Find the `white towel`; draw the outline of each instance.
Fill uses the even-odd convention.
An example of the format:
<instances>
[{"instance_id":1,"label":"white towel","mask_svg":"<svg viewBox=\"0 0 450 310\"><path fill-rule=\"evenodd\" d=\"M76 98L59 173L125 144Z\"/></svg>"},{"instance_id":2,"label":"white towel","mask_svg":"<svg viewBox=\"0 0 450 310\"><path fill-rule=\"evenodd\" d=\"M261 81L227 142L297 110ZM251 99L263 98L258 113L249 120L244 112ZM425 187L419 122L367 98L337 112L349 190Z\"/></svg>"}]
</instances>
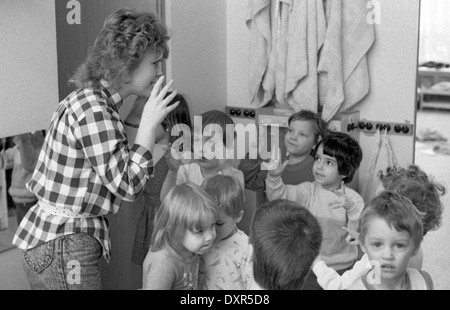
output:
<instances>
[{"instance_id":1,"label":"white towel","mask_svg":"<svg viewBox=\"0 0 450 310\"><path fill-rule=\"evenodd\" d=\"M368 23L366 19L369 12L367 6L367 2L359 0L335 0L331 1L327 1L327 31L323 48L320 55L319 66L319 97L320 103L323 107L322 117L325 121L329 121L334 115L340 111L344 111L357 103L366 96L369 91L370 84L367 60L367 53L370 49L375 39L373 24Z\"/></svg>"},{"instance_id":2,"label":"white towel","mask_svg":"<svg viewBox=\"0 0 450 310\"><path fill-rule=\"evenodd\" d=\"M270 52L272 48L271 26L270 22L271 0L249 0L247 11L246 24L250 31L249 62L249 69L250 75L249 79L250 97L252 103L261 107L268 97L272 98L274 91L274 83L272 88L264 89L262 84L268 65Z\"/></svg>"},{"instance_id":3,"label":"white towel","mask_svg":"<svg viewBox=\"0 0 450 310\"><path fill-rule=\"evenodd\" d=\"M288 104L296 111L307 110L317 113L318 109L319 96L318 91L318 72L317 68L319 51L323 44L325 39L326 29L326 22L323 1L311 0L295 1L290 18L289 31L289 45L287 61L286 80L286 87L285 92Z\"/></svg>"}]
</instances>

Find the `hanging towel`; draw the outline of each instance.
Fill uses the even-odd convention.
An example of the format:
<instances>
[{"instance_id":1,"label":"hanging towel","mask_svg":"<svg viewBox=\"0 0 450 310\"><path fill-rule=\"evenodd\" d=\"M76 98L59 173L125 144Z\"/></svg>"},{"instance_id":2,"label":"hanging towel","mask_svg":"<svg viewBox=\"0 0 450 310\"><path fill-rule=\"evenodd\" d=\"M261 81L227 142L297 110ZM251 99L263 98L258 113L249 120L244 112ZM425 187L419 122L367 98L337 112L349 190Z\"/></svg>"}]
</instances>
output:
<instances>
[{"instance_id":1,"label":"hanging towel","mask_svg":"<svg viewBox=\"0 0 450 310\"><path fill-rule=\"evenodd\" d=\"M271 83L268 79L263 86L263 82L269 62L269 58L272 47L272 40L271 9L271 0L249 0L247 9L246 24L250 32L249 61L249 73L250 71L249 84L250 96L251 102L259 107L268 103L274 94L275 84L271 85Z\"/></svg>"},{"instance_id":2,"label":"hanging towel","mask_svg":"<svg viewBox=\"0 0 450 310\"><path fill-rule=\"evenodd\" d=\"M279 1L278 6L277 18L279 19L277 27L277 34L276 57L275 80L275 84L276 88L275 92L278 103L282 105L286 105L286 99L285 95L287 66L287 59L288 49L297 48L299 53L303 52L298 44L299 42L301 45L301 33L297 36L299 40L294 40L289 36L288 29L289 23L295 21L296 17L291 14L292 10L292 0L276 0ZM306 58L305 53L300 58ZM302 30L306 30L303 26ZM304 2L303 0L299 2Z\"/></svg>"},{"instance_id":3,"label":"hanging towel","mask_svg":"<svg viewBox=\"0 0 450 310\"><path fill-rule=\"evenodd\" d=\"M322 1L312 0L295 1L289 22L289 47L287 57L286 84L285 94L288 103L295 111L308 110L317 113L319 101L318 84L318 59L319 51L324 43L326 32L326 21L324 7Z\"/></svg>"},{"instance_id":4,"label":"hanging towel","mask_svg":"<svg viewBox=\"0 0 450 310\"><path fill-rule=\"evenodd\" d=\"M378 188L381 182L379 175L379 171L386 171L386 168L390 166L397 166L397 159L393 149L386 131L384 130L382 134L379 129L376 134L376 143L372 152L372 156L370 160L368 165L367 170L363 175L368 176L361 191L361 195L366 203L372 199L375 195Z\"/></svg>"},{"instance_id":5,"label":"hanging towel","mask_svg":"<svg viewBox=\"0 0 450 310\"><path fill-rule=\"evenodd\" d=\"M323 107L322 117L324 121L329 121L337 112L346 110L357 103L368 94L370 85L367 58L367 53L370 49L375 39L373 24L367 22L367 2L359 0L333 0L326 3L327 30L325 40L320 56L318 69L319 73L319 97L320 103Z\"/></svg>"}]
</instances>

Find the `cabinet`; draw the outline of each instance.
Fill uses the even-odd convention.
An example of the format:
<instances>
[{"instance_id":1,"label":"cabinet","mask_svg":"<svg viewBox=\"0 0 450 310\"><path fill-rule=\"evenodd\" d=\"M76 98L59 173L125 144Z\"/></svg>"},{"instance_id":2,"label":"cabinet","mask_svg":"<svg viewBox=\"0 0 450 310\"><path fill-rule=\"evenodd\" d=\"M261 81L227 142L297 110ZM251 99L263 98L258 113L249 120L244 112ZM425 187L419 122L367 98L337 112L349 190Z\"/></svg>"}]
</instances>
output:
<instances>
[{"instance_id":1,"label":"cabinet","mask_svg":"<svg viewBox=\"0 0 450 310\"><path fill-rule=\"evenodd\" d=\"M432 88L436 84L444 82L450 82L450 69L446 68L440 69L423 68L419 68L418 74L419 102L419 109L426 107L441 109L450 109L450 90L440 90Z\"/></svg>"}]
</instances>

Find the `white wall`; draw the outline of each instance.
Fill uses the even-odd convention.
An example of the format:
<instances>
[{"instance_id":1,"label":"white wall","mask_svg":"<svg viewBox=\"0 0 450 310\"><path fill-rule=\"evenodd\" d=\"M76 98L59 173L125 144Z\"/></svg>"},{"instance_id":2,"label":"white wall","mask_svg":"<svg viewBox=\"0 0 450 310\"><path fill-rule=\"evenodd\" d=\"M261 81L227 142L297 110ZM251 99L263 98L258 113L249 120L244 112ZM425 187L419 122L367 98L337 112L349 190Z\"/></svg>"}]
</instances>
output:
<instances>
[{"instance_id":1,"label":"white wall","mask_svg":"<svg viewBox=\"0 0 450 310\"><path fill-rule=\"evenodd\" d=\"M369 54L369 61L371 84L371 90L368 96L357 106L353 110L359 110L361 118L377 121L410 123L416 124L415 116L416 108L415 104L418 48L419 16L420 0L378 0L381 5L381 23L375 26L375 43ZM389 135L389 137L400 165L405 166L414 162L414 135L406 136ZM365 155L361 167L367 167L371 151L374 147L375 137L361 134L359 139ZM360 172L360 185L365 182L367 175Z\"/></svg>"},{"instance_id":2,"label":"white wall","mask_svg":"<svg viewBox=\"0 0 450 310\"><path fill-rule=\"evenodd\" d=\"M381 11L381 23L375 26L375 42L368 56L370 69L371 91L367 97L351 110L359 110L361 118L375 121L415 123L415 102L417 59L419 4L419 0L379 0ZM226 0L227 18L227 105L232 106L252 107L249 102L248 79L248 32L245 22L247 1L237 0ZM414 140L412 135L407 137L403 136L390 136L396 154L400 164L405 165L413 162L414 146ZM360 134L360 142L365 155L361 167L367 167L375 137L364 134ZM360 174L360 186L365 180L365 176Z\"/></svg>"},{"instance_id":3,"label":"white wall","mask_svg":"<svg viewBox=\"0 0 450 310\"><path fill-rule=\"evenodd\" d=\"M174 79L174 87L186 96L192 114L198 114L213 109L224 110L227 102L227 77L226 58L227 40L226 1L220 0L175 0L166 2L167 24L172 31L170 61L168 76Z\"/></svg>"},{"instance_id":4,"label":"white wall","mask_svg":"<svg viewBox=\"0 0 450 310\"><path fill-rule=\"evenodd\" d=\"M0 82L0 137L10 136L19 133L47 128L52 114L58 102L58 81L57 76L55 10L54 0L0 0Z\"/></svg>"}]
</instances>

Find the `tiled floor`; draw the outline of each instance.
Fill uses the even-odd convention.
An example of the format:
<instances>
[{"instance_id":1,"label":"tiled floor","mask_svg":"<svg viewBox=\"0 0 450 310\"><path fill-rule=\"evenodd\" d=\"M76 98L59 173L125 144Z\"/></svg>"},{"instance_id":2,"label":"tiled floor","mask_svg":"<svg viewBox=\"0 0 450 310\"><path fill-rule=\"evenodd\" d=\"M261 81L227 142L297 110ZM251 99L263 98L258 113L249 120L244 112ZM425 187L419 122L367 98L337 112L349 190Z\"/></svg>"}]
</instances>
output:
<instances>
[{"instance_id":1,"label":"tiled floor","mask_svg":"<svg viewBox=\"0 0 450 310\"><path fill-rule=\"evenodd\" d=\"M433 142L424 143L416 142L415 163L419 165L424 171L433 176L435 180L447 187L447 194L441 198L444 206L443 225L437 230L429 233L425 236L423 244L424 256L423 270L429 272L437 290L450 290L450 209L449 211L450 203L450 155L433 152L433 147L439 143ZM417 115L417 130L428 128L437 131L450 140L450 111L434 110L425 110L419 111Z\"/></svg>"}]
</instances>

